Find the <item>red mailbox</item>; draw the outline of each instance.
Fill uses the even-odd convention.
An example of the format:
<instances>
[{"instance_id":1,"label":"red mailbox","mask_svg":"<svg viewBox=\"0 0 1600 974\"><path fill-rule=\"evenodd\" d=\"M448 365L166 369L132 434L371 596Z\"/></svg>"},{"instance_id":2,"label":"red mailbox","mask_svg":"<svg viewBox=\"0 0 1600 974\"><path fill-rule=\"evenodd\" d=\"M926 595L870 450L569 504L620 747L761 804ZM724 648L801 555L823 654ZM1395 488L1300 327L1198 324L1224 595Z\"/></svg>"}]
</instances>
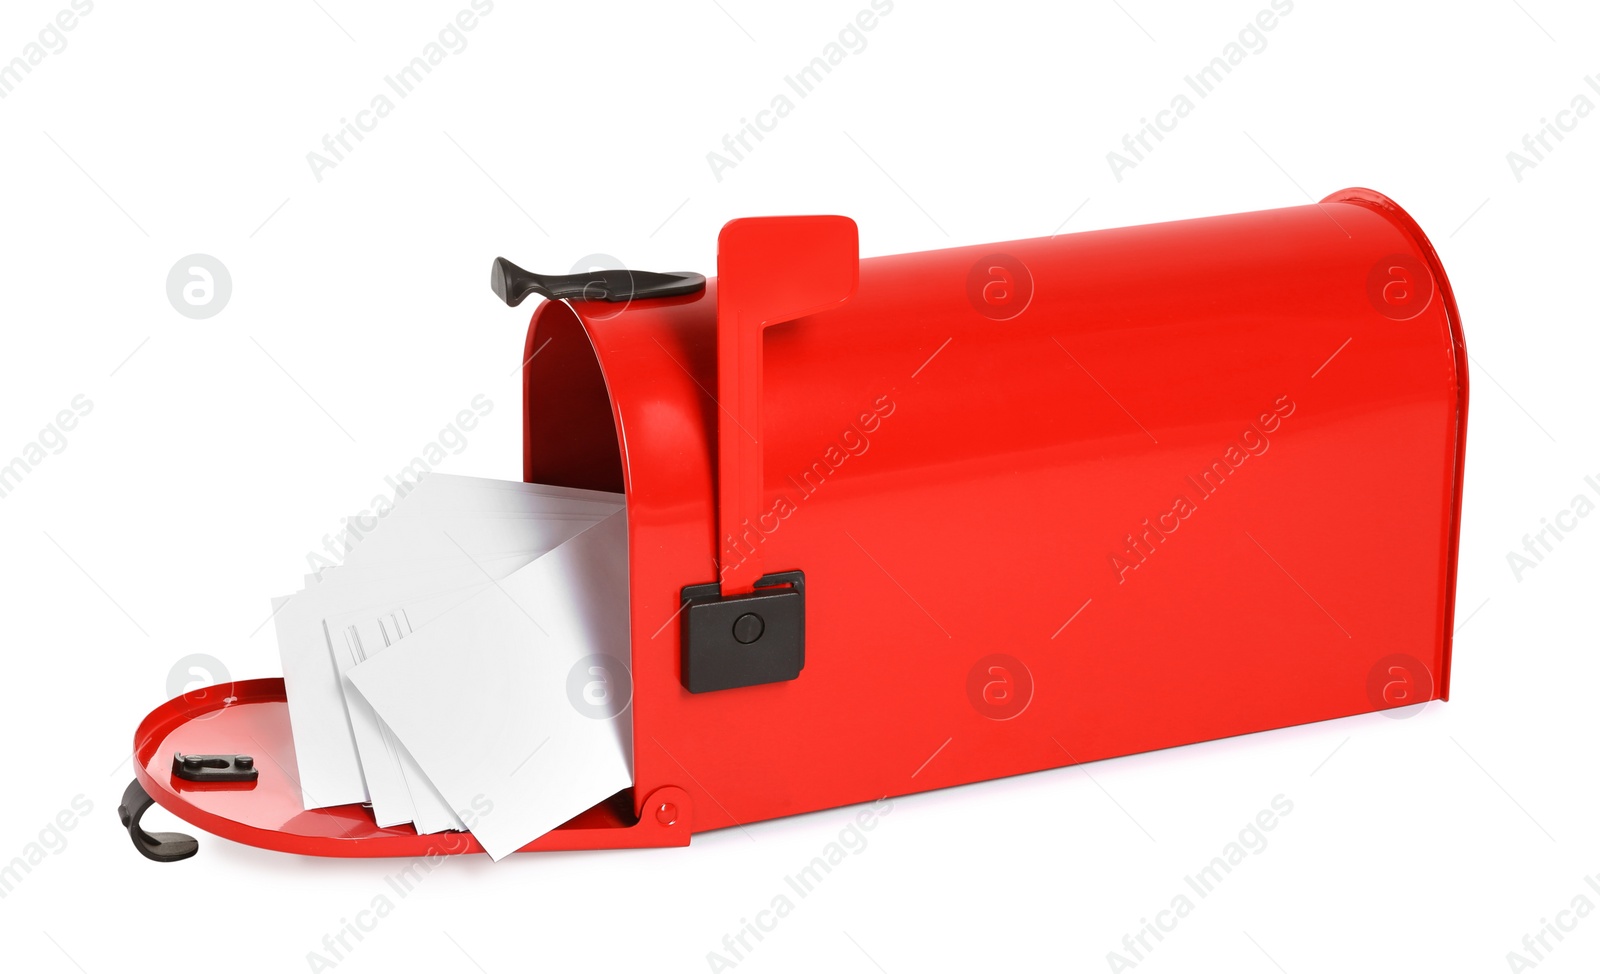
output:
<instances>
[{"instance_id":1,"label":"red mailbox","mask_svg":"<svg viewBox=\"0 0 1600 974\"><path fill-rule=\"evenodd\" d=\"M1465 349L1454 298L1434 250L1413 219L1382 194L1352 188L1311 206L859 260L854 223L840 216L737 219L719 237L718 277L611 272L575 293L499 262L496 288L513 303L530 291L583 297L538 306L524 348L525 480L625 492L629 533L635 786L526 847L530 850L686 844L692 832L1447 697L1468 386ZM476 851L472 837L377 828L362 807L301 810L280 680L236 683L230 699L181 697L152 712L136 733L136 784L185 820L237 841L306 854L370 856ZM180 780L170 772L171 753L275 750L251 787ZM140 797L130 788L135 843Z\"/></svg>"}]
</instances>

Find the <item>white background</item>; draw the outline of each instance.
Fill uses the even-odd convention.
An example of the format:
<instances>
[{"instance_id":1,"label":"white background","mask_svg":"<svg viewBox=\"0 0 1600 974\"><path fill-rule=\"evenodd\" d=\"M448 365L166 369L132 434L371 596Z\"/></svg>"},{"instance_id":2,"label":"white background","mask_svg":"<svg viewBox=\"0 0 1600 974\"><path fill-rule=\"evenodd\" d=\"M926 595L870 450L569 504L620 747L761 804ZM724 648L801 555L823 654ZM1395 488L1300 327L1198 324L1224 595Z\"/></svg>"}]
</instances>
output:
<instances>
[{"instance_id":1,"label":"white background","mask_svg":"<svg viewBox=\"0 0 1600 974\"><path fill-rule=\"evenodd\" d=\"M1107 957L1278 794L1295 803L1269 840L1139 965L1139 971L1503 971L1523 938L1582 894L1600 906L1594 750L1596 518L1587 519L1519 582L1506 559L1595 476L1596 228L1600 118L1589 116L1519 182L1505 156L1581 92L1600 69L1600 14L1590 5L1539 0L1420 4L1303 0L1144 163L1115 180L1105 156L1267 6L1266 2L897 3L849 58L719 182L705 159L868 3L826 0L779 12L754 0L614 5L497 2L475 31L320 182L306 158L468 4L463 0L386 5L307 0L254 5L99 3L0 103L0 461L18 454L79 393L94 409L0 504L5 673L0 704L0 864L18 854L79 797L93 807L0 902L0 967L31 972L154 968L291 972L378 895L401 862L292 858L203 835L198 858L162 867L138 857L115 819L134 725L167 697L169 670L188 654L211 654L236 678L279 673L267 599L297 588L308 555L481 392L496 408L441 470L512 479L520 474L518 366L527 314L497 305L485 283L494 255L557 273L597 251L644 269L714 268L716 230L731 217L837 211L859 221L864 256L1299 204L1352 184L1394 196L1433 237L1457 291L1474 368L1453 697L1406 720L1371 715L901 799L855 854L738 964L738 970L1110 969ZM688 849L457 860L435 871L337 965L338 971L575 969L698 970L857 814L843 809L699 836ZM175 261L212 254L232 272L231 302L206 321L177 315L164 289ZM10 0L0 12L0 62L21 54L67 0ZM1600 960L1600 916L1589 915L1547 953L1539 971L1591 971Z\"/></svg>"}]
</instances>

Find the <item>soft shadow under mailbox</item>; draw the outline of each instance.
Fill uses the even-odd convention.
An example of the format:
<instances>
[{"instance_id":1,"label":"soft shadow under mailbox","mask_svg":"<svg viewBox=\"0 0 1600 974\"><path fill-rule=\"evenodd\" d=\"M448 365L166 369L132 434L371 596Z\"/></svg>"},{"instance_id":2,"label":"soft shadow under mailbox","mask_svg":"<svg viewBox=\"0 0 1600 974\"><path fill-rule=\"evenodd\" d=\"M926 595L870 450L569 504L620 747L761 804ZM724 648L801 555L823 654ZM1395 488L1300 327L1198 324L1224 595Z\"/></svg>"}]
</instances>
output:
<instances>
[{"instance_id":1,"label":"soft shadow under mailbox","mask_svg":"<svg viewBox=\"0 0 1600 974\"><path fill-rule=\"evenodd\" d=\"M525 480L626 493L629 538L635 786L527 846L527 850L684 845L692 832L1447 697L1467 401L1466 354L1453 295L1433 248L1413 220L1382 194L1353 188L1311 206L859 260L855 224L841 216L755 218L730 222L719 237L718 277L614 271L580 280L538 277L497 261L496 289L510 304L541 292L523 353ZM304 854L384 857L479 850L472 836L376 827L361 806L301 810L281 680L251 680L175 698L148 716L135 735L136 783L177 816L235 841ZM172 754L256 753L254 781L218 783L174 776ZM141 799L130 787L126 819L138 845Z\"/></svg>"}]
</instances>

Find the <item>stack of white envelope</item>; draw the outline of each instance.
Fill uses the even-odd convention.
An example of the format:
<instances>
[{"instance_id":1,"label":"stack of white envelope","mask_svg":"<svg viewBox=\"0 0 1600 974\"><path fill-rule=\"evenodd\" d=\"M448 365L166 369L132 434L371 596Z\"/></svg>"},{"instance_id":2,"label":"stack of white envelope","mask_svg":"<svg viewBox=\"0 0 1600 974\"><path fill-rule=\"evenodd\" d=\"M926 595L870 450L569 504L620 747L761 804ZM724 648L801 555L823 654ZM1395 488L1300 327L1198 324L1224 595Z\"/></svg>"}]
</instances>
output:
<instances>
[{"instance_id":1,"label":"stack of white envelope","mask_svg":"<svg viewBox=\"0 0 1600 974\"><path fill-rule=\"evenodd\" d=\"M303 803L307 809L368 802L379 827L413 826L419 834L469 828L492 858L500 858L632 784L626 521L621 494L428 473L353 544L343 563L308 577L302 591L273 601Z\"/></svg>"}]
</instances>

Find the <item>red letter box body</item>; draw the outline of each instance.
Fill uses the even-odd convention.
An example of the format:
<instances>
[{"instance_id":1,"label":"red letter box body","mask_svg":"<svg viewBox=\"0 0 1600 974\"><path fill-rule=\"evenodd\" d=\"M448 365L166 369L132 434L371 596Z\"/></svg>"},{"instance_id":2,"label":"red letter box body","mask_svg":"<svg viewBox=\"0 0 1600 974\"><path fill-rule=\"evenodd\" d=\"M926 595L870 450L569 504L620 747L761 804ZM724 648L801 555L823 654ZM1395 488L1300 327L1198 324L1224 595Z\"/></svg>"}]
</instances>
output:
<instances>
[{"instance_id":1,"label":"red letter box body","mask_svg":"<svg viewBox=\"0 0 1600 974\"><path fill-rule=\"evenodd\" d=\"M625 492L629 527L635 787L528 848L686 844L691 832L1446 697L1467 399L1466 353L1451 291L1431 245L1407 215L1380 194L1350 189L1318 205L856 261L853 224L835 217L736 221L723 233L718 276L697 294L626 302L548 300L535 311L524 351L525 480ZM290 851L343 856L475 850L470 837L424 836L363 823L361 808L300 811L296 789L261 780L253 791L207 791L168 780L162 760L174 750L227 751L247 729L292 755L277 681L237 684L233 705L174 700L147 719L136 742L139 779L160 803L219 835ZM762 578L803 576L801 650L780 679L694 693L687 671L688 587L718 585L724 598L764 593ZM735 622L734 657L755 624Z\"/></svg>"}]
</instances>

